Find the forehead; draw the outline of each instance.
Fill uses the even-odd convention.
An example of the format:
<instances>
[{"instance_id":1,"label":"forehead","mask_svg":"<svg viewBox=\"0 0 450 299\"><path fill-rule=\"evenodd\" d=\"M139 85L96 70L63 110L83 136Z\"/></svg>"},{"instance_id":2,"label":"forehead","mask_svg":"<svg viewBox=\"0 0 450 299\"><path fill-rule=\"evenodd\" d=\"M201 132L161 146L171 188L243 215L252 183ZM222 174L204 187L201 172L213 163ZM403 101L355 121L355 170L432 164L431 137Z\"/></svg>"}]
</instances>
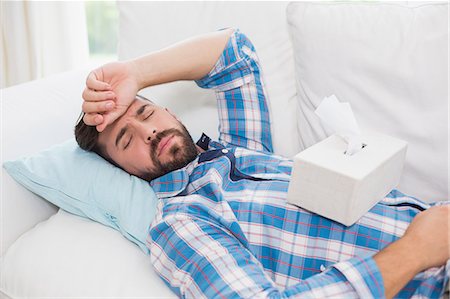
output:
<instances>
[{"instance_id":1,"label":"forehead","mask_svg":"<svg viewBox=\"0 0 450 299\"><path fill-rule=\"evenodd\" d=\"M159 107L159 106L150 101L136 97L132 103L131 103L126 112L110 125L111 128L116 126L120 123L122 119L132 116L136 115L136 113L139 109L145 105L149 105L155 108Z\"/></svg>"},{"instance_id":2,"label":"forehead","mask_svg":"<svg viewBox=\"0 0 450 299\"><path fill-rule=\"evenodd\" d=\"M131 103L126 112L111 124L106 127L104 131L99 134L99 143L107 145L118 131L124 125L122 120L135 115L139 108L145 105L150 105L155 108L158 108L159 106L150 101L142 99L136 97L132 103Z\"/></svg>"},{"instance_id":3,"label":"forehead","mask_svg":"<svg viewBox=\"0 0 450 299\"><path fill-rule=\"evenodd\" d=\"M155 107L155 108L159 106L150 101L139 97L136 97L130 105L127 110L125 114L120 117L119 120L125 116L130 115L134 115L135 113L141 106L146 105L150 105Z\"/></svg>"}]
</instances>

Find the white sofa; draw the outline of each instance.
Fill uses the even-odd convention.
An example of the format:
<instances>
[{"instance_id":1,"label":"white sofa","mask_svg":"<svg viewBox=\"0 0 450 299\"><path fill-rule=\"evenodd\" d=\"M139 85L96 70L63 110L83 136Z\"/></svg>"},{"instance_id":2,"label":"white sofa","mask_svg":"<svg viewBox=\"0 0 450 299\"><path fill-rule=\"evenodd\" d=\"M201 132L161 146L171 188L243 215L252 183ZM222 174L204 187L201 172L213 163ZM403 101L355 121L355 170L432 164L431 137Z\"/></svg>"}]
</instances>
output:
<instances>
[{"instance_id":1,"label":"white sofa","mask_svg":"<svg viewBox=\"0 0 450 299\"><path fill-rule=\"evenodd\" d=\"M448 200L448 148L449 144L448 109L448 2L409 3L343 2L175 2L117 2L120 15L119 59L128 59L163 47L184 38L226 27L237 27L252 40L259 55L267 89L272 120L272 129L275 153L290 157L332 133L320 124L313 111L323 97L335 93L341 101L350 101L361 128L375 130L409 141L408 154L399 190L428 201ZM147 256L113 229L63 211L16 183L2 167L1 190L1 235L0 298L97 298L175 298L175 294L155 275ZM72 137L74 124L80 112L81 96L88 69L80 69L2 90L1 96L1 162L32 154ZM142 93L177 113L195 138L203 131L216 138L217 117L213 92L195 87L194 82L176 82L147 89Z\"/></svg>"}]
</instances>

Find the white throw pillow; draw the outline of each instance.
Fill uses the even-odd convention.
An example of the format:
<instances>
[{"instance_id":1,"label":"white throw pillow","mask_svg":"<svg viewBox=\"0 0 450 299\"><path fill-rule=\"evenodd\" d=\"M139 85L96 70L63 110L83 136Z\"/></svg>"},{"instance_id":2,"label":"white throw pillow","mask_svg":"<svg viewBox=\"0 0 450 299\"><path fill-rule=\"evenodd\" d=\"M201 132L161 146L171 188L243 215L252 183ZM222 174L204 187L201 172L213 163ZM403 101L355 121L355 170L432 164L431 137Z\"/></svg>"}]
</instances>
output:
<instances>
[{"instance_id":1,"label":"white throw pillow","mask_svg":"<svg viewBox=\"0 0 450 299\"><path fill-rule=\"evenodd\" d=\"M292 2L287 9L287 16L294 49L298 99L300 114L297 125L302 147L306 148L331 135L321 124L314 111L325 96L335 94L341 102L350 102L361 129L373 130L406 140L409 144L403 175L398 188L407 194L427 201L448 200L448 65L448 2L433 3L371 2Z\"/></svg>"},{"instance_id":2,"label":"white throw pillow","mask_svg":"<svg viewBox=\"0 0 450 299\"><path fill-rule=\"evenodd\" d=\"M12 298L92 298L96 297L109 298L129 298L133 297L158 298L177 298L152 269L150 258L115 230L81 217L59 210L59 212L23 235L10 247L2 258L0 270L1 283L0 290Z\"/></svg>"},{"instance_id":3,"label":"white throw pillow","mask_svg":"<svg viewBox=\"0 0 450 299\"><path fill-rule=\"evenodd\" d=\"M300 150L296 129L296 113L297 109L292 46L289 38L286 20L286 7L289 2L229 2L225 1L175 2L119 2L118 6L120 14L119 45L119 59L130 59L162 48L189 37L229 27L237 28L251 39L259 56L265 84L268 95L272 121L273 144L275 153L286 156L292 156ZM191 133L193 138L199 137L202 130L212 138L217 138L218 117L214 92L197 87L195 83L187 81L171 83L152 87L142 92L143 95L170 109L179 116ZM192 115L192 110L202 108ZM199 126L198 118L203 120Z\"/></svg>"}]
</instances>

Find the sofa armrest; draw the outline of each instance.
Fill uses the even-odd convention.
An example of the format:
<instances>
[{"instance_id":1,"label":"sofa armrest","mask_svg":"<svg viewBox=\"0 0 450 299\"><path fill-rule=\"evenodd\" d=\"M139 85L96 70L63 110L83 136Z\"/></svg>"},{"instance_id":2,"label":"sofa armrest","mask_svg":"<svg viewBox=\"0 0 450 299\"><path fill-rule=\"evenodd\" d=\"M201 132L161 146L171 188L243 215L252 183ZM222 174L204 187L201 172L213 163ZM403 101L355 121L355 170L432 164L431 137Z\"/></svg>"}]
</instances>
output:
<instances>
[{"instance_id":1,"label":"sofa armrest","mask_svg":"<svg viewBox=\"0 0 450 299\"><path fill-rule=\"evenodd\" d=\"M1 90L1 152L0 159L1 165L5 161L12 160L32 154L73 137L73 129L81 110L81 96L88 70L83 69L59 74L42 79L15 86ZM40 222L57 212L58 208L16 183L2 167L1 172L1 212L0 246L2 256L8 247L22 234Z\"/></svg>"}]
</instances>

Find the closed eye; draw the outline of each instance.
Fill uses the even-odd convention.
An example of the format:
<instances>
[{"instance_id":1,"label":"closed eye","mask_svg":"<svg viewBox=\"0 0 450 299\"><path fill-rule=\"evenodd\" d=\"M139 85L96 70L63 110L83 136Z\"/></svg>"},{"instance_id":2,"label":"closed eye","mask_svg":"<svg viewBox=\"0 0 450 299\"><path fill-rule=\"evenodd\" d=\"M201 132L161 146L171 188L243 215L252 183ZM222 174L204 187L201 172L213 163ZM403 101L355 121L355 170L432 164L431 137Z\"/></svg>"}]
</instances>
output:
<instances>
[{"instance_id":1,"label":"closed eye","mask_svg":"<svg viewBox=\"0 0 450 299\"><path fill-rule=\"evenodd\" d=\"M124 150L127 149L131 142L133 137L131 135L128 141L124 147Z\"/></svg>"},{"instance_id":2,"label":"closed eye","mask_svg":"<svg viewBox=\"0 0 450 299\"><path fill-rule=\"evenodd\" d=\"M154 110L143 119L146 120L151 117L154 113L155 111Z\"/></svg>"}]
</instances>

